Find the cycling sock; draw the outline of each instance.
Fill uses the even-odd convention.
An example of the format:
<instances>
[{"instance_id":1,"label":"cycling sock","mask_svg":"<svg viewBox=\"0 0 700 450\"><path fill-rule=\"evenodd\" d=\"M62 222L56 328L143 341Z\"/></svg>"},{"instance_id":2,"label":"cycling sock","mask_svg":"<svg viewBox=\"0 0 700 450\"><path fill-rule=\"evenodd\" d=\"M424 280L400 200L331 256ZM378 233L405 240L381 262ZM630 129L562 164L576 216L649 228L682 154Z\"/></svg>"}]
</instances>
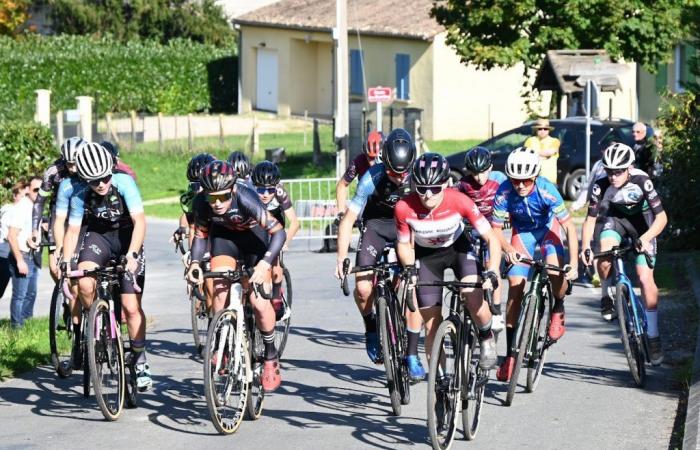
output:
<instances>
[{"instance_id":1,"label":"cycling sock","mask_svg":"<svg viewBox=\"0 0 700 450\"><path fill-rule=\"evenodd\" d=\"M514 331L513 327L506 327L506 339L507 349L506 356L512 356L512 346L514 338Z\"/></svg>"},{"instance_id":2,"label":"cycling sock","mask_svg":"<svg viewBox=\"0 0 700 450\"><path fill-rule=\"evenodd\" d=\"M277 299L281 298L281 287L282 283L281 282L279 283L273 283L272 288L272 295L273 299Z\"/></svg>"},{"instance_id":3,"label":"cycling sock","mask_svg":"<svg viewBox=\"0 0 700 450\"><path fill-rule=\"evenodd\" d=\"M146 343L145 339L143 340L131 340L131 348L135 355L136 355L136 359L135 364L141 364L146 362Z\"/></svg>"},{"instance_id":4,"label":"cycling sock","mask_svg":"<svg viewBox=\"0 0 700 450\"><path fill-rule=\"evenodd\" d=\"M645 312L647 320L647 333L649 338L655 338L659 336L658 321L658 313L656 309L652 310L646 310Z\"/></svg>"},{"instance_id":5,"label":"cycling sock","mask_svg":"<svg viewBox=\"0 0 700 450\"><path fill-rule=\"evenodd\" d=\"M555 313L564 313L564 300L555 298L553 309L554 314Z\"/></svg>"},{"instance_id":6,"label":"cycling sock","mask_svg":"<svg viewBox=\"0 0 700 450\"><path fill-rule=\"evenodd\" d=\"M375 316L373 312L370 313L366 315L363 315L363 319L365 327L367 333L376 333L376 320Z\"/></svg>"},{"instance_id":7,"label":"cycling sock","mask_svg":"<svg viewBox=\"0 0 700 450\"><path fill-rule=\"evenodd\" d=\"M611 283L611 277L607 277L609 278L603 279L601 277L601 298L607 297L611 297L608 289Z\"/></svg>"},{"instance_id":8,"label":"cycling sock","mask_svg":"<svg viewBox=\"0 0 700 450\"><path fill-rule=\"evenodd\" d=\"M261 334L265 348L265 360L273 360L277 358L277 350L275 346L275 342L274 329L267 332L261 330Z\"/></svg>"},{"instance_id":9,"label":"cycling sock","mask_svg":"<svg viewBox=\"0 0 700 450\"><path fill-rule=\"evenodd\" d=\"M489 338L492 336L491 331L492 323L493 319L490 319L488 323L484 325L479 327L479 339L481 340Z\"/></svg>"},{"instance_id":10,"label":"cycling sock","mask_svg":"<svg viewBox=\"0 0 700 450\"><path fill-rule=\"evenodd\" d=\"M494 304L493 306L494 314L497 315L502 315L501 303L497 304Z\"/></svg>"},{"instance_id":11,"label":"cycling sock","mask_svg":"<svg viewBox=\"0 0 700 450\"><path fill-rule=\"evenodd\" d=\"M417 332L407 328L407 355L418 355L418 347L420 335L420 328Z\"/></svg>"}]
</instances>

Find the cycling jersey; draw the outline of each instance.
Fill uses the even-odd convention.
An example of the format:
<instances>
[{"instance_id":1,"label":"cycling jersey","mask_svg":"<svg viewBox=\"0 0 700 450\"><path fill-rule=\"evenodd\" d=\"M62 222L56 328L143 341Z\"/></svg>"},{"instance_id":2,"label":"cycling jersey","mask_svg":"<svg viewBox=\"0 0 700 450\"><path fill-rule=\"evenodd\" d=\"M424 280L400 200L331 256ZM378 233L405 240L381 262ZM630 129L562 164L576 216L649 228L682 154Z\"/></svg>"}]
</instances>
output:
<instances>
[{"instance_id":1,"label":"cycling jersey","mask_svg":"<svg viewBox=\"0 0 700 450\"><path fill-rule=\"evenodd\" d=\"M362 178L366 172L370 169L371 165L370 162L365 154L360 154L354 158L346 170L342 178L349 185L353 180L356 177Z\"/></svg>"},{"instance_id":2,"label":"cycling jersey","mask_svg":"<svg viewBox=\"0 0 700 450\"><path fill-rule=\"evenodd\" d=\"M386 173L384 164L379 163L373 166L363 175L359 182L356 193L352 200L348 203L348 209L359 215L362 210L362 218L364 221L376 218L386 218L390 219L394 217L394 208L397 202L411 191L410 178L406 173L403 180L398 186L391 181Z\"/></svg>"},{"instance_id":3,"label":"cycling jersey","mask_svg":"<svg viewBox=\"0 0 700 450\"><path fill-rule=\"evenodd\" d=\"M480 234L486 233L490 227L488 222L471 199L452 189L445 189L443 200L438 206L431 210L422 205L419 195L414 192L398 202L395 209L395 216L398 242L410 242L412 234L416 246L431 248L439 248L451 246L464 230L463 218L467 219Z\"/></svg>"},{"instance_id":4,"label":"cycling jersey","mask_svg":"<svg viewBox=\"0 0 700 450\"><path fill-rule=\"evenodd\" d=\"M55 214L60 215L67 216L69 209L71 197L75 191L76 187L81 186L82 180L76 175L74 175L61 181L58 187L56 197Z\"/></svg>"},{"instance_id":5,"label":"cycling jersey","mask_svg":"<svg viewBox=\"0 0 700 450\"><path fill-rule=\"evenodd\" d=\"M133 169L128 165L121 160L118 160L116 164L114 165L113 172L116 173L121 173L126 174L130 176L135 180L133 181L138 181L135 173Z\"/></svg>"},{"instance_id":6,"label":"cycling jersey","mask_svg":"<svg viewBox=\"0 0 700 450\"><path fill-rule=\"evenodd\" d=\"M32 215L32 230L38 230L40 226L44 207L47 197L53 197L49 203L52 217L56 201L56 192L61 182L70 176L66 163L63 159L57 159L54 163L47 168L43 175L39 193L33 206Z\"/></svg>"},{"instance_id":7,"label":"cycling jersey","mask_svg":"<svg viewBox=\"0 0 700 450\"><path fill-rule=\"evenodd\" d=\"M291 200L287 192L281 183L277 184L275 194L269 202L265 205L267 209L280 223L285 224L284 215L284 211L285 211L293 207Z\"/></svg>"},{"instance_id":8,"label":"cycling jersey","mask_svg":"<svg viewBox=\"0 0 700 450\"><path fill-rule=\"evenodd\" d=\"M75 189L74 194L71 198L70 205L69 225L81 225L84 215L88 230L100 232L122 228L133 228L132 214L143 213L143 206L140 193L133 178L126 174L116 173L112 175L110 190L103 197L94 192L87 183L81 182Z\"/></svg>"},{"instance_id":9,"label":"cycling jersey","mask_svg":"<svg viewBox=\"0 0 700 450\"><path fill-rule=\"evenodd\" d=\"M456 187L461 192L467 195L478 207L480 212L490 221L492 220L494 199L500 184L508 179L502 172L496 171L491 171L489 178L483 186L479 184L473 176L466 176L461 179Z\"/></svg>"},{"instance_id":10,"label":"cycling jersey","mask_svg":"<svg viewBox=\"0 0 700 450\"><path fill-rule=\"evenodd\" d=\"M193 206L193 202L195 197L200 189L200 184L197 182L190 182L187 191L183 193L180 197L180 205L186 217L188 224L192 225L194 219Z\"/></svg>"},{"instance_id":11,"label":"cycling jersey","mask_svg":"<svg viewBox=\"0 0 700 450\"><path fill-rule=\"evenodd\" d=\"M619 188L615 188L607 177L597 180L592 187L588 212L588 217L596 217L600 215L608 217L625 217L641 215L648 207L655 216L664 211L660 197L654 187L653 183L647 174L641 170L632 168L630 170L628 183Z\"/></svg>"},{"instance_id":12,"label":"cycling jersey","mask_svg":"<svg viewBox=\"0 0 700 450\"><path fill-rule=\"evenodd\" d=\"M520 196L514 186L509 182L501 183L495 197L492 224L501 228L510 215L512 227L520 231L531 231L546 228L555 217L562 224L568 220L570 216L562 198L555 185L545 178L538 176L535 181L535 185L528 196Z\"/></svg>"}]
</instances>

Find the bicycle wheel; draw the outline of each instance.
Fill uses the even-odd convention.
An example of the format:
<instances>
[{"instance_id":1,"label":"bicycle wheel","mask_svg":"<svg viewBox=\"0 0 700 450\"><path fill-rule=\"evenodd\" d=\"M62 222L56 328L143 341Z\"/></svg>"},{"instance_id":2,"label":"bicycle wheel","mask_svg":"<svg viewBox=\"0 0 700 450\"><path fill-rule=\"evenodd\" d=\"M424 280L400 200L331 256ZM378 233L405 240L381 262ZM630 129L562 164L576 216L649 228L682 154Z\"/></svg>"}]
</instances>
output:
<instances>
[{"instance_id":1,"label":"bicycle wheel","mask_svg":"<svg viewBox=\"0 0 700 450\"><path fill-rule=\"evenodd\" d=\"M401 397L398 386L400 382L398 371L396 369L397 360L396 349L396 331L393 323L392 316L386 297L381 297L377 299L377 310L380 327L380 332L382 351L387 380L387 387L389 391L393 414L397 416L401 415Z\"/></svg>"},{"instance_id":2,"label":"bicycle wheel","mask_svg":"<svg viewBox=\"0 0 700 450\"><path fill-rule=\"evenodd\" d=\"M461 372L457 358L458 347L457 328L454 322L448 319L443 321L439 327L432 348L429 369L427 409L429 436L434 449L441 450L449 448L455 436L458 403L460 395L461 379Z\"/></svg>"},{"instance_id":3,"label":"bicycle wheel","mask_svg":"<svg viewBox=\"0 0 700 450\"><path fill-rule=\"evenodd\" d=\"M523 363L525 355L529 348L530 342L530 338L532 335L532 327L534 319L535 307L535 303L539 299L529 293L524 300L527 308L524 321L518 325L518 332L519 336L518 343L518 350L512 375L510 380L506 397L506 405L511 406L517 385L520 369Z\"/></svg>"},{"instance_id":4,"label":"bicycle wheel","mask_svg":"<svg viewBox=\"0 0 700 450\"><path fill-rule=\"evenodd\" d=\"M82 382L83 386L83 396L87 399L90 395L91 382L90 371L90 367L88 355L87 340L87 329L88 315L83 311L81 325L82 329L81 332L81 341L80 350L82 354L81 359L82 360L83 376Z\"/></svg>"},{"instance_id":5,"label":"bicycle wheel","mask_svg":"<svg viewBox=\"0 0 700 450\"><path fill-rule=\"evenodd\" d=\"M190 294L190 306L192 330L197 356L202 355L204 347L206 343L208 323L209 323L208 313L206 303L197 297L192 291ZM200 289L195 287L194 287L191 289Z\"/></svg>"},{"instance_id":6,"label":"bicycle wheel","mask_svg":"<svg viewBox=\"0 0 700 450\"><path fill-rule=\"evenodd\" d=\"M275 328L275 342L280 360L285 348L289 333L292 309L292 288L291 275L285 266L283 269L284 279L281 292L283 303L284 312L280 320L277 320Z\"/></svg>"},{"instance_id":7,"label":"bicycle wheel","mask_svg":"<svg viewBox=\"0 0 700 450\"><path fill-rule=\"evenodd\" d=\"M621 338L629 368L635 382L638 387L643 387L645 380L645 360L640 337L636 334L630 296L626 283L618 283L616 286L616 292L615 299Z\"/></svg>"},{"instance_id":8,"label":"bicycle wheel","mask_svg":"<svg viewBox=\"0 0 700 450\"><path fill-rule=\"evenodd\" d=\"M551 311L549 307L549 302L543 297L540 298L539 316L534 325L535 329L536 342L534 350L528 362L527 380L526 389L527 392L534 392L539 382L546 359L546 355L551 344L548 334L549 325L551 320Z\"/></svg>"},{"instance_id":9,"label":"bicycle wheel","mask_svg":"<svg viewBox=\"0 0 700 450\"><path fill-rule=\"evenodd\" d=\"M64 279L60 279L54 288L51 299L49 322L49 339L52 363L57 374L61 378L68 378L72 373L71 361L72 335L72 322L68 304L65 300L61 287ZM67 348L67 351L61 350Z\"/></svg>"},{"instance_id":10,"label":"bicycle wheel","mask_svg":"<svg viewBox=\"0 0 700 450\"><path fill-rule=\"evenodd\" d=\"M395 331L396 339L394 353L396 358L394 362L395 374L395 385L399 386L399 391L401 398L401 405L408 405L410 402L410 381L408 367L405 358L408 345L404 319L402 312L399 308L400 303L395 301L390 309Z\"/></svg>"},{"instance_id":11,"label":"bicycle wheel","mask_svg":"<svg viewBox=\"0 0 700 450\"><path fill-rule=\"evenodd\" d=\"M135 408L137 405L137 397L138 393L137 382L137 376L135 366L134 353L132 352L130 339L128 337L128 330L126 325L122 324L121 328L123 339L124 349L125 381L125 400L127 408Z\"/></svg>"},{"instance_id":12,"label":"bicycle wheel","mask_svg":"<svg viewBox=\"0 0 700 450\"><path fill-rule=\"evenodd\" d=\"M265 392L262 386L262 375L264 360L264 344L259 330L255 326L254 333L249 333L252 339L248 339L248 347L250 363L252 370L252 379L249 384L247 405L245 418L249 420L257 420L262 413Z\"/></svg>"},{"instance_id":13,"label":"bicycle wheel","mask_svg":"<svg viewBox=\"0 0 700 450\"><path fill-rule=\"evenodd\" d=\"M246 406L248 388L247 375L250 368L248 353L245 347L245 342L240 342L241 337L236 334L236 317L233 311L224 309L215 314L208 331L205 347L205 354L203 368L205 396L211 420L218 432L224 434L231 434L236 432L242 421Z\"/></svg>"},{"instance_id":14,"label":"bicycle wheel","mask_svg":"<svg viewBox=\"0 0 700 450\"><path fill-rule=\"evenodd\" d=\"M125 383L123 348L119 334L115 328L116 324L108 303L104 300L95 300L90 309L87 331L88 355L91 379L98 405L105 419L112 421L116 420L120 415L123 407Z\"/></svg>"},{"instance_id":15,"label":"bicycle wheel","mask_svg":"<svg viewBox=\"0 0 700 450\"><path fill-rule=\"evenodd\" d=\"M488 380L489 371L479 368L479 355L475 351L478 341L475 328L470 327L469 342L464 358L461 399L462 399L462 424L466 440L474 440L478 431L486 384Z\"/></svg>"}]
</instances>

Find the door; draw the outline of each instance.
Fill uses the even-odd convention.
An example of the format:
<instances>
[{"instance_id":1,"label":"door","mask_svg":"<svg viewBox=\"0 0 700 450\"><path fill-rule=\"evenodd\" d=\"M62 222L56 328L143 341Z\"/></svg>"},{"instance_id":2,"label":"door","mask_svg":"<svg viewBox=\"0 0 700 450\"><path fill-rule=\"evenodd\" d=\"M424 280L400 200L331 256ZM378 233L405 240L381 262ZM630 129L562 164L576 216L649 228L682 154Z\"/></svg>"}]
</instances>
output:
<instances>
[{"instance_id":1,"label":"door","mask_svg":"<svg viewBox=\"0 0 700 450\"><path fill-rule=\"evenodd\" d=\"M257 55L257 97L256 108L262 110L277 112L278 104L278 55L276 51L263 48L258 48Z\"/></svg>"}]
</instances>

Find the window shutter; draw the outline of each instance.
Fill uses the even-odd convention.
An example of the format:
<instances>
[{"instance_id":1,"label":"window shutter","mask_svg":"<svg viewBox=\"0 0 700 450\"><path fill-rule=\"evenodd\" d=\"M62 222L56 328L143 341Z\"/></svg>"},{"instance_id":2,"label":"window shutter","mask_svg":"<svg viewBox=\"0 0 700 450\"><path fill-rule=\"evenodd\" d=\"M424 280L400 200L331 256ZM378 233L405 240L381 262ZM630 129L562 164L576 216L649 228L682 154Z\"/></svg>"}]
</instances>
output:
<instances>
[{"instance_id":1,"label":"window shutter","mask_svg":"<svg viewBox=\"0 0 700 450\"><path fill-rule=\"evenodd\" d=\"M410 98L410 86L409 82L410 68L410 55L406 54L396 54L395 60L396 76L396 96L398 99L407 100Z\"/></svg>"}]
</instances>

